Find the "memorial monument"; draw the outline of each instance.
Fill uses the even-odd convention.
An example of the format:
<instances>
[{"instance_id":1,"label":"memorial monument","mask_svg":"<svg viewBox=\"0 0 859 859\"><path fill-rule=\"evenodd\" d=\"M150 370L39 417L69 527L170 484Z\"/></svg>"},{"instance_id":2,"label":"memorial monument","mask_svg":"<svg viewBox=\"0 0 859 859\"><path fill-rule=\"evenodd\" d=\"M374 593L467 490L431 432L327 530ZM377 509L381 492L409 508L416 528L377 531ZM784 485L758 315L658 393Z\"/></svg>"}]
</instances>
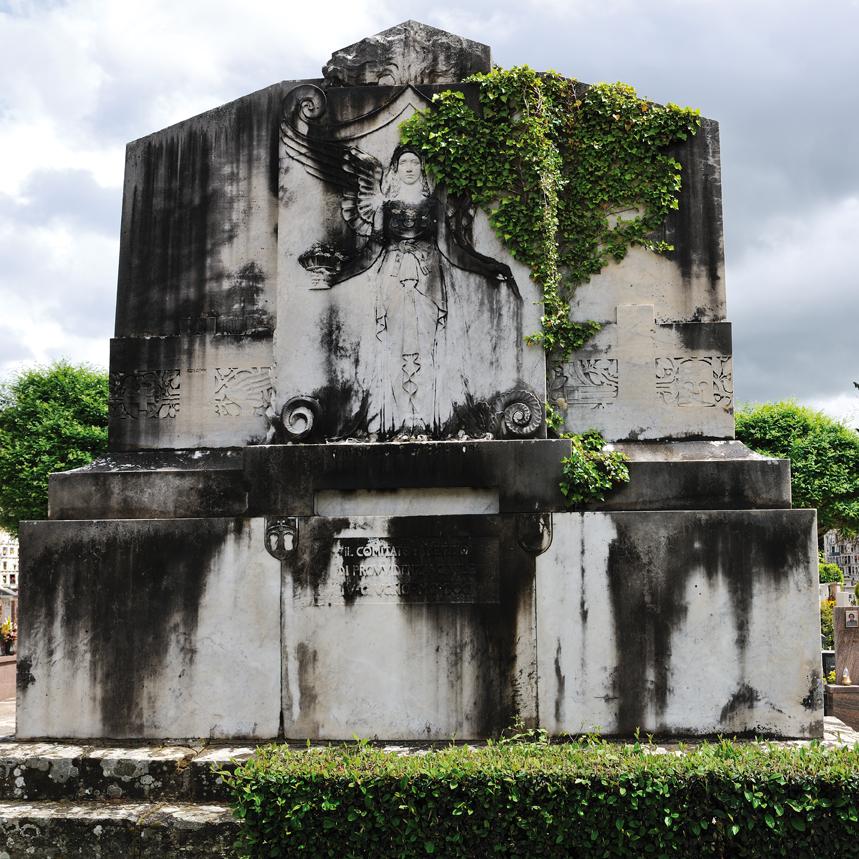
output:
<instances>
[{"instance_id":1,"label":"memorial monument","mask_svg":"<svg viewBox=\"0 0 859 859\"><path fill-rule=\"evenodd\" d=\"M23 524L17 737L323 739L445 740L490 738L516 722L561 733L760 734L810 738L822 732L814 511L790 509L789 463L755 455L733 439L731 343L723 270L718 126L704 119L697 134L671 149L683 168L678 208L661 227L670 253L635 248L576 290L572 318L600 322L598 334L568 357L554 357L526 338L540 329L543 297L527 266L510 253L482 210L434 181L419 149L402 143L402 123L453 87L479 112L479 86L464 78L491 69L489 47L410 21L334 53L319 79L283 82L129 144L126 163L115 337L110 348L110 453L87 467L51 477L49 520ZM570 511L558 486L570 441L549 436L547 401L570 433L595 428L629 457L630 482L598 501Z\"/></svg>"}]
</instances>

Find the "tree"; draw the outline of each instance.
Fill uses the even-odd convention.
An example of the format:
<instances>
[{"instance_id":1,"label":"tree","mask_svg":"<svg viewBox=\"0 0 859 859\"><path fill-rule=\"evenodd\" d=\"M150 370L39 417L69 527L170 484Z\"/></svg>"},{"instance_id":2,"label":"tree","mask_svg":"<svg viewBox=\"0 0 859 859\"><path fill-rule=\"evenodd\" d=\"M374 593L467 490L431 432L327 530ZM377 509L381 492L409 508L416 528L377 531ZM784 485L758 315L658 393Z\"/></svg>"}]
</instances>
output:
<instances>
[{"instance_id":1,"label":"tree","mask_svg":"<svg viewBox=\"0 0 859 859\"><path fill-rule=\"evenodd\" d=\"M800 508L816 508L818 512L818 536L833 528L847 535L859 533L859 434L842 423L823 414L789 401L745 407L736 413L736 433L738 438L755 451L768 456L791 459L792 506Z\"/></svg>"},{"instance_id":2,"label":"tree","mask_svg":"<svg viewBox=\"0 0 859 859\"><path fill-rule=\"evenodd\" d=\"M0 387L0 526L17 535L19 520L47 518L48 476L52 473L83 466L107 449L108 378L106 374L85 366L73 366L65 362L58 362L48 367L23 371L9 383Z\"/></svg>"},{"instance_id":3,"label":"tree","mask_svg":"<svg viewBox=\"0 0 859 859\"><path fill-rule=\"evenodd\" d=\"M835 583L844 584L844 578L843 573L838 565L834 563L821 562L819 565L819 583Z\"/></svg>"}]
</instances>

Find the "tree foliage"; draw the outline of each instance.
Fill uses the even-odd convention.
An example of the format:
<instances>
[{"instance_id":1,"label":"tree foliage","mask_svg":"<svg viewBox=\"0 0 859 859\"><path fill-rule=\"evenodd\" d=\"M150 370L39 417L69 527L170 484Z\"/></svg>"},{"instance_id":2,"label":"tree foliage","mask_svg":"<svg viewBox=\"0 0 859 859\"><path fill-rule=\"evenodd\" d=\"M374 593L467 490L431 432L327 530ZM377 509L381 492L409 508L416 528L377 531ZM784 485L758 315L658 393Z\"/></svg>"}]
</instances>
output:
<instances>
[{"instance_id":1,"label":"tree foliage","mask_svg":"<svg viewBox=\"0 0 859 859\"><path fill-rule=\"evenodd\" d=\"M85 366L73 366L63 361L47 367L23 371L9 383L0 388L0 527L17 534L19 520L45 518L47 514L48 478L51 473L84 466L107 448L108 379L106 374Z\"/></svg>"},{"instance_id":2,"label":"tree foliage","mask_svg":"<svg viewBox=\"0 0 859 859\"><path fill-rule=\"evenodd\" d=\"M820 583L835 583L844 584L844 579L843 573L838 565L834 563L823 562L819 564L819 579Z\"/></svg>"},{"instance_id":3,"label":"tree foliage","mask_svg":"<svg viewBox=\"0 0 859 859\"><path fill-rule=\"evenodd\" d=\"M821 535L832 528L851 536L859 531L859 433L824 414L789 401L746 407L736 414L736 436L752 449L764 455L790 459L793 506L799 508L816 508L818 513L818 530Z\"/></svg>"}]
</instances>

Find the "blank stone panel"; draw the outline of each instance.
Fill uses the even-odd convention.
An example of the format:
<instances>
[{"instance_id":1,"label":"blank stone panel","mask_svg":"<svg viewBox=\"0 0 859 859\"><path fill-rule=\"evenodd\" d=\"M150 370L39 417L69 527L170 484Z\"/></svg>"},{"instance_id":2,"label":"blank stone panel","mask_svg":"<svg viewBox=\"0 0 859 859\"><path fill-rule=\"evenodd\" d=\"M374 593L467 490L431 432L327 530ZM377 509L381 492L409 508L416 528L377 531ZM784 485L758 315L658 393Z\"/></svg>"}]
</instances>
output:
<instances>
[{"instance_id":1,"label":"blank stone panel","mask_svg":"<svg viewBox=\"0 0 859 859\"><path fill-rule=\"evenodd\" d=\"M264 519L202 519L29 522L22 525L21 630L18 659L17 737L136 738L271 738L277 735L280 710L280 571L278 562L264 551Z\"/></svg>"},{"instance_id":2,"label":"blank stone panel","mask_svg":"<svg viewBox=\"0 0 859 859\"><path fill-rule=\"evenodd\" d=\"M719 733L812 737L822 734L821 666L817 600L816 519L814 510L750 511L573 513L554 514L554 542L537 560L538 676L540 722L551 734L591 732L630 735L637 729L662 735L703 735Z\"/></svg>"}]
</instances>

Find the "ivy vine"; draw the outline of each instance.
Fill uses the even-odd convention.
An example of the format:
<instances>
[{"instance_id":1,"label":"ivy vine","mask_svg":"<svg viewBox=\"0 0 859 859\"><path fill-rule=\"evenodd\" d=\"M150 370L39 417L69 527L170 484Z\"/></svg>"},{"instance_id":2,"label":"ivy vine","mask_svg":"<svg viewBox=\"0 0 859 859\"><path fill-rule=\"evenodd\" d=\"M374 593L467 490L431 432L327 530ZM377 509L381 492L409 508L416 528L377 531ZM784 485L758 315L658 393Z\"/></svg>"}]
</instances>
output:
<instances>
[{"instance_id":1,"label":"ivy vine","mask_svg":"<svg viewBox=\"0 0 859 859\"><path fill-rule=\"evenodd\" d=\"M492 226L513 257L528 265L543 294L544 311L540 330L527 339L564 358L579 348L601 328L595 321L575 321L570 318L570 302L574 289L599 271L611 260L621 261L631 245L640 245L661 253L671 247L651 237L671 209L677 208L681 166L665 148L695 133L701 121L697 111L672 105L659 106L638 98L633 88L623 84L599 84L587 87L554 72L538 73L525 65L506 70L498 68L466 79L479 85L480 113L471 109L462 91L450 90L434 95L432 108L418 113L401 125L401 140L421 151L429 173L453 194L466 196L486 212Z\"/></svg>"},{"instance_id":2,"label":"ivy vine","mask_svg":"<svg viewBox=\"0 0 859 859\"><path fill-rule=\"evenodd\" d=\"M527 339L562 359L583 346L601 327L598 322L572 320L570 303L576 287L590 279L612 260L622 261L630 246L638 245L660 253L673 248L653 237L671 210L677 208L682 166L668 153L668 147L696 132L700 124L699 111L670 104L663 107L638 98L634 89L622 83L585 86L554 72L538 73L525 65L506 70L498 68L466 79L479 85L480 112L471 109L462 91L450 90L434 95L432 108L418 113L401 125L401 141L420 150L429 174L455 195L464 196L487 213L491 225L512 256L529 266L532 278L542 290L544 311L540 329ZM561 489L570 507L603 498L606 491L629 480L626 455L606 449L603 437L593 429L579 435L561 434L571 442L570 455L562 459ZM547 425L560 432L562 419L547 403Z\"/></svg>"},{"instance_id":3,"label":"ivy vine","mask_svg":"<svg viewBox=\"0 0 859 859\"><path fill-rule=\"evenodd\" d=\"M561 460L562 470L562 478L559 485L568 506L573 507L589 502L604 500L605 493L619 485L629 482L628 457L620 451L606 449L606 442L602 435L595 430L589 430L581 434L562 434L562 438L570 439L570 454Z\"/></svg>"}]
</instances>

